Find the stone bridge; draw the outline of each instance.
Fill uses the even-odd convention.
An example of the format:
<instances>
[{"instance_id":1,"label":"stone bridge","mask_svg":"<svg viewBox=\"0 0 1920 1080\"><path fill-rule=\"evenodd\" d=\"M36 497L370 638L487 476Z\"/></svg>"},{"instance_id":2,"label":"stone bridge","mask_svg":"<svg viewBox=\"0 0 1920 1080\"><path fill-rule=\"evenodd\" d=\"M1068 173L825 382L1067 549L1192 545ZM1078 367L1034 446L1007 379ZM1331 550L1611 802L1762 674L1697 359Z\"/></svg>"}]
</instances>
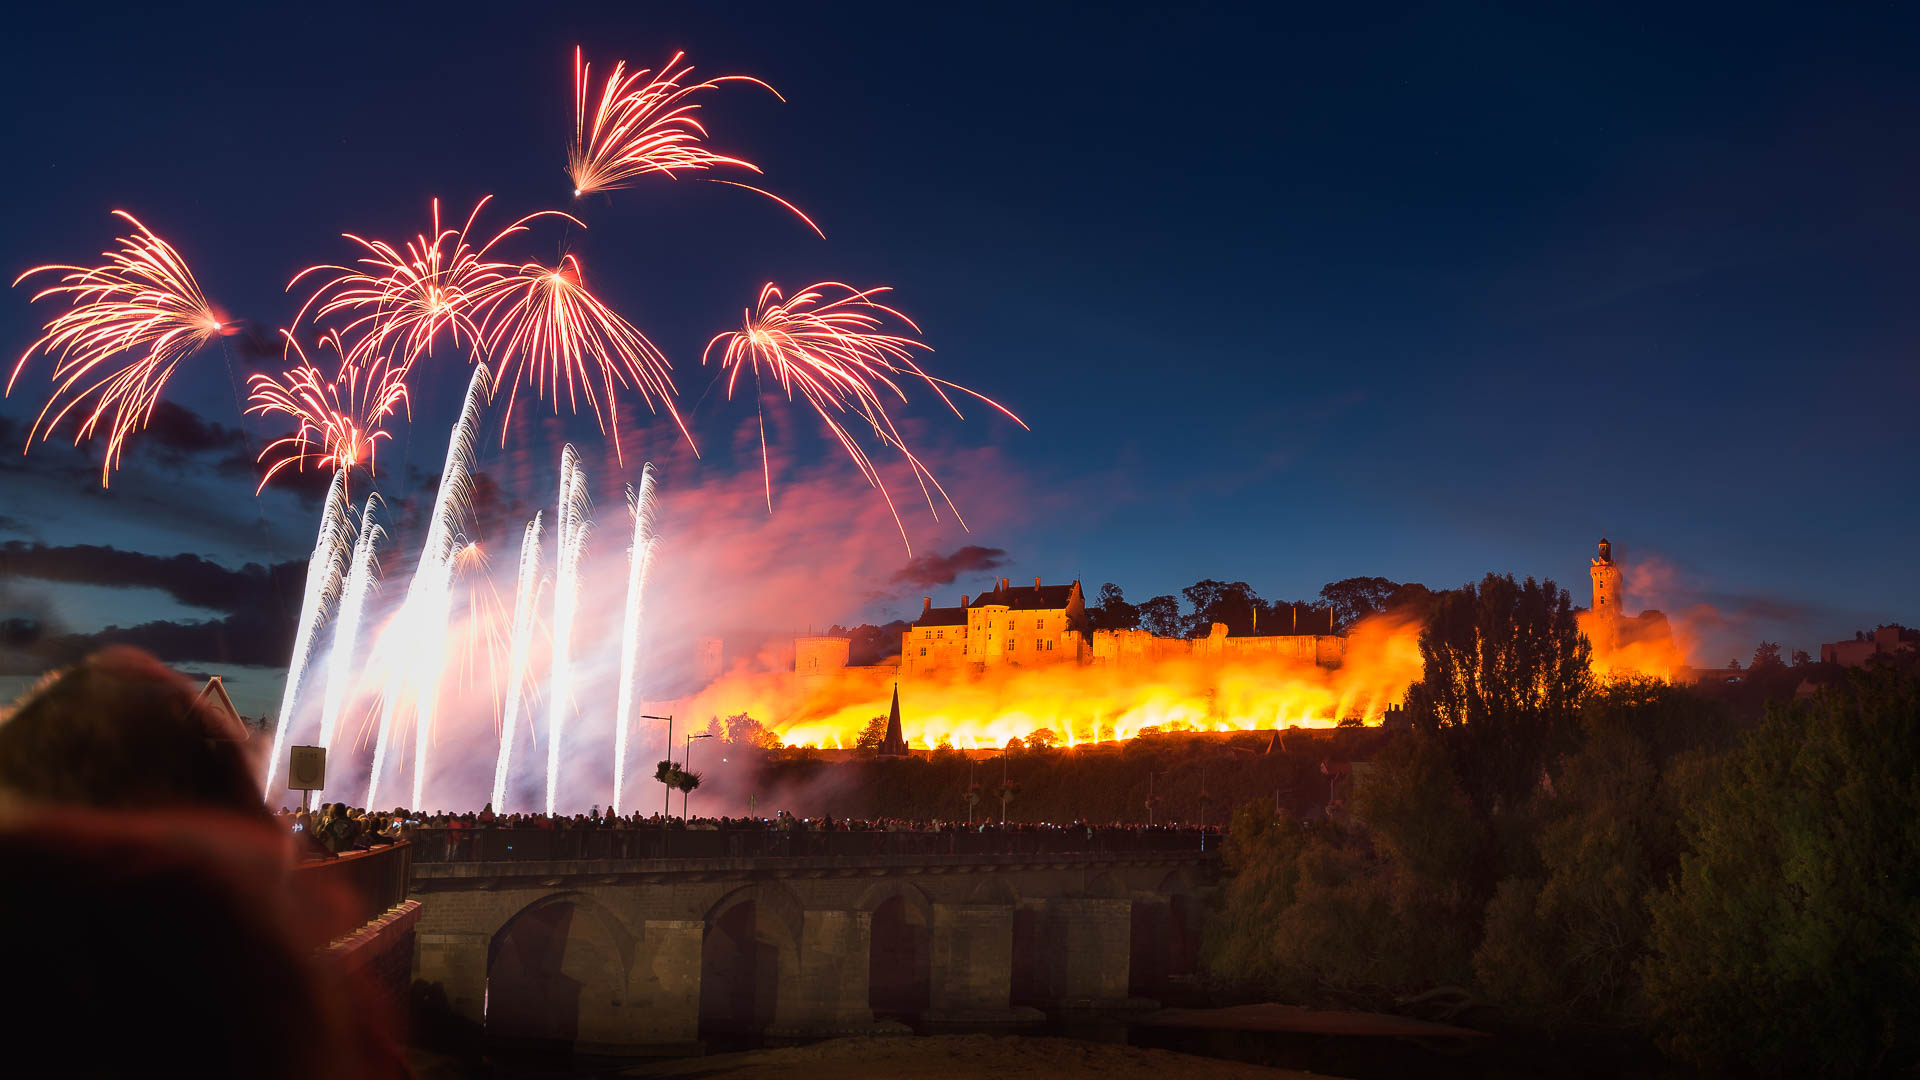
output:
<instances>
[{"instance_id":1,"label":"stone bridge","mask_svg":"<svg viewBox=\"0 0 1920 1080\"><path fill-rule=\"evenodd\" d=\"M1216 852L1159 850L998 854L893 854L414 863L410 898L419 902L414 977L443 990L451 1008L495 1037L609 1052L682 1051L712 1037L755 1035L803 1037L875 1031L894 1019L983 1024L1040 1018L1034 1007L1120 1007L1146 1005L1172 975L1190 972L1196 960L1201 902L1215 878Z\"/></svg>"}]
</instances>

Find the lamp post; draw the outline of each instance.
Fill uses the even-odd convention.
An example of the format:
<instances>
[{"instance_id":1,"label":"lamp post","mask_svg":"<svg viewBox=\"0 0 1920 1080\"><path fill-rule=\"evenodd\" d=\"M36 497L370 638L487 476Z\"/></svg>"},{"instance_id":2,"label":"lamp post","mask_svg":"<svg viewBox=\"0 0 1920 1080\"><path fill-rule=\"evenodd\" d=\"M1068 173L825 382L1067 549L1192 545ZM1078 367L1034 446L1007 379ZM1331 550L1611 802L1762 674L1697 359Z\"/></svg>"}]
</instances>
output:
<instances>
[{"instance_id":1,"label":"lamp post","mask_svg":"<svg viewBox=\"0 0 1920 1080\"><path fill-rule=\"evenodd\" d=\"M689 733L686 737L686 745L683 757L683 770L690 774L690 750L691 742L697 739L705 739L715 737L710 733L703 733L697 734ZM687 807L690 794L690 789L683 787L683 821L689 820Z\"/></svg>"},{"instance_id":2,"label":"lamp post","mask_svg":"<svg viewBox=\"0 0 1920 1080\"><path fill-rule=\"evenodd\" d=\"M668 851L669 833L667 822L670 817L670 803L671 787L665 788L662 820L661 857L665 857ZM669 761L671 757L671 742L673 715L659 716L642 714L641 718L667 722L666 750Z\"/></svg>"},{"instance_id":3,"label":"lamp post","mask_svg":"<svg viewBox=\"0 0 1920 1080\"><path fill-rule=\"evenodd\" d=\"M667 758L671 760L671 744L672 728L674 719L672 715L664 716L656 716L643 714L641 718L667 722L666 747ZM665 799L663 803L663 823L665 818L670 816L670 798L671 788L667 788Z\"/></svg>"}]
</instances>

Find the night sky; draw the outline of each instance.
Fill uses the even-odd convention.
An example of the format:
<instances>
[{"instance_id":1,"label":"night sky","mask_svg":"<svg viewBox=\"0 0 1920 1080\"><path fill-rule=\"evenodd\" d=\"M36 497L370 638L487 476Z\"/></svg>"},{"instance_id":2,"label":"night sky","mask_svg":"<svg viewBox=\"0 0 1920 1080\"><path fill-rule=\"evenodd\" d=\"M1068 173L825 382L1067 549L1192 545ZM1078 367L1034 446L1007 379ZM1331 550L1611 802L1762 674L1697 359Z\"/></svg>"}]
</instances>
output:
<instances>
[{"instance_id":1,"label":"night sky","mask_svg":"<svg viewBox=\"0 0 1920 1080\"><path fill-rule=\"evenodd\" d=\"M727 402L698 355L767 281L890 284L936 350L927 366L1005 401L1032 432L973 407L962 422L915 397L912 432L976 530L962 540L907 518L922 558L969 543L1006 551L949 584L909 574L898 537L869 566L873 590L846 589L816 611L767 613L779 625L892 618L996 575L1120 582L1135 601L1209 577L1248 581L1265 597L1310 599L1326 581L1363 574L1451 587L1491 570L1555 578L1586 602L1586 562L1604 529L1629 570L1629 605L1696 613L1714 664L1766 637L1800 649L1920 613L1920 577L1912 571L1920 385L1920 86L1913 10L1618 8L1580 13L1373 6L1363 12L1153 5L1125 14L1087 5L262 5L235 9L44 5L12 12L0 55L10 150L0 181L8 275L40 262L89 262L118 233L111 209L129 209L180 248L218 305L270 339L298 305L281 289L299 268L352 256L340 233L411 238L436 195L455 219L489 192L494 229L533 209L572 208L590 228L537 230L527 257L579 252L594 286L671 356L703 458L676 458L686 486L758 473L749 401ZM216 618L246 592L222 573L305 558L315 522L310 492L254 494L250 454L280 430L237 414L237 382L276 363L238 338L181 368L159 430L133 441L111 491L98 491L96 453L52 445L18 457L50 363L38 358L0 410L0 539L47 546L0 578L0 615L81 636L112 624ZM754 73L788 99L736 85L704 98L714 146L762 164L766 184L821 222L824 242L765 199L712 183L661 180L574 203L564 173L575 44L602 70L618 58L648 68L684 48L701 74ZM381 454L381 486L398 500L437 469L466 368L452 351L422 368L413 420ZM481 454L509 501L546 505L532 462L549 471L562 437L601 445L591 420L533 420ZM771 422L793 501L812 475L858 481L799 412ZM19 288L0 305L0 338L17 357L52 310ZM632 448L666 455L671 433L627 399ZM158 567L73 549L79 544L204 560Z\"/></svg>"}]
</instances>

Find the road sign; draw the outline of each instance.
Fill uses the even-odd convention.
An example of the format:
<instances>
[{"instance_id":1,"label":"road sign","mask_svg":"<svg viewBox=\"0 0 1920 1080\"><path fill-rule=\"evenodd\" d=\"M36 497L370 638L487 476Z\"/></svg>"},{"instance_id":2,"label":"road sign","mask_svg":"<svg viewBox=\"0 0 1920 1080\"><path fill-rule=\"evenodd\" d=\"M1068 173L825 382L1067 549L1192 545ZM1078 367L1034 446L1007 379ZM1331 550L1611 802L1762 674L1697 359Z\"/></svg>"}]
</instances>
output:
<instances>
[{"instance_id":1,"label":"road sign","mask_svg":"<svg viewBox=\"0 0 1920 1080\"><path fill-rule=\"evenodd\" d=\"M314 746L296 746L291 749L287 789L309 791L320 790L325 787L326 749Z\"/></svg>"}]
</instances>

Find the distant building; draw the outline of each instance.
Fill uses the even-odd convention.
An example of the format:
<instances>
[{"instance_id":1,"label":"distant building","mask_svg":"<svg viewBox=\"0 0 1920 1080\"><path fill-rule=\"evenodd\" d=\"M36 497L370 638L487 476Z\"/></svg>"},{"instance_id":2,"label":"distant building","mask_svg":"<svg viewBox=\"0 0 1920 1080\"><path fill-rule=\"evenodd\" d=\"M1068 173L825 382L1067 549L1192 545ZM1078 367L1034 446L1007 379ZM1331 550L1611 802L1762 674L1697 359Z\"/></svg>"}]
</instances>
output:
<instances>
[{"instance_id":1,"label":"distant building","mask_svg":"<svg viewBox=\"0 0 1920 1080\"><path fill-rule=\"evenodd\" d=\"M1920 630L1913 630L1897 624L1880 626L1870 634L1860 634L1854 640L1822 644L1820 651L1821 662L1856 668L1867 666L1877 658L1913 653L1920 648Z\"/></svg>"}]
</instances>

